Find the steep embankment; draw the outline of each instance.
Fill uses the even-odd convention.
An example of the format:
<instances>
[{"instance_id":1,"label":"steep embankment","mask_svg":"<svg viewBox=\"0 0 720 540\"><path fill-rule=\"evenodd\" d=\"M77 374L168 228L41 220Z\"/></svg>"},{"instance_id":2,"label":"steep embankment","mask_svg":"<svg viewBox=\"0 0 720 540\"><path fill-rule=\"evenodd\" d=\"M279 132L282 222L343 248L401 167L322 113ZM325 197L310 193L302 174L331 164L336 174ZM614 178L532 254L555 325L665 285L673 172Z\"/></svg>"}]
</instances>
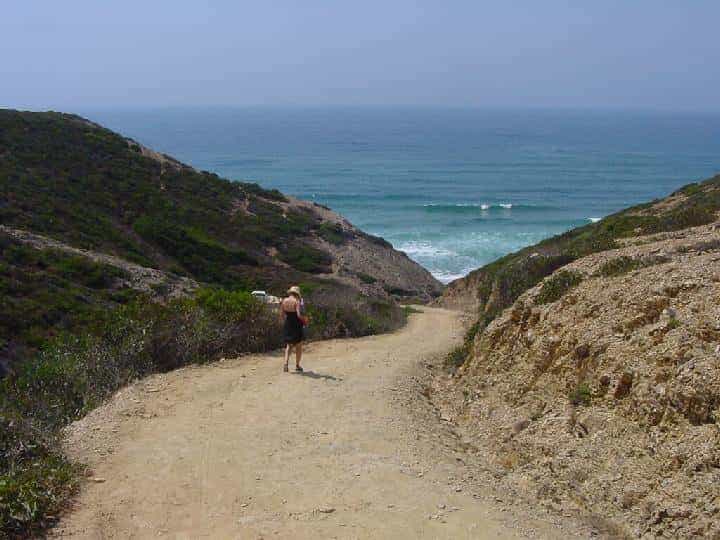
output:
<instances>
[{"instance_id":1,"label":"steep embankment","mask_svg":"<svg viewBox=\"0 0 720 540\"><path fill-rule=\"evenodd\" d=\"M607 531L633 536L716 537L720 520L720 305L720 176L700 184L692 184L664 199L610 216L601 222L536 245L479 270L449 287L444 301L455 305L469 298L480 320L452 360L453 378L436 382L435 400L471 440L480 447L497 470L497 481L519 497L538 502L552 511L582 515Z\"/></svg>"},{"instance_id":2,"label":"steep embankment","mask_svg":"<svg viewBox=\"0 0 720 540\"><path fill-rule=\"evenodd\" d=\"M177 288L160 282L132 280L105 256L127 261L149 277L155 270L175 283L185 280L233 289L264 289L280 295L290 283L301 283L316 310L316 331L323 336L366 334L395 327L402 318L393 298L427 300L439 294L442 286L426 271L381 239L365 234L328 209L247 183L227 181L207 172L201 172L77 116L54 113L35 113L1 110L0 115L0 221L0 246L4 263L0 270L0 289L4 300L0 315L0 349L6 357L59 332L77 329L79 320L65 314L103 310L128 302L138 291L150 294L153 300L161 300ZM54 302L41 283L54 280L63 302ZM30 241L37 234L79 251L71 252L47 242ZM83 284L83 265L103 279ZM78 261L91 252L91 265ZM71 296L61 291L70 289L77 291Z\"/></svg>"}]
</instances>

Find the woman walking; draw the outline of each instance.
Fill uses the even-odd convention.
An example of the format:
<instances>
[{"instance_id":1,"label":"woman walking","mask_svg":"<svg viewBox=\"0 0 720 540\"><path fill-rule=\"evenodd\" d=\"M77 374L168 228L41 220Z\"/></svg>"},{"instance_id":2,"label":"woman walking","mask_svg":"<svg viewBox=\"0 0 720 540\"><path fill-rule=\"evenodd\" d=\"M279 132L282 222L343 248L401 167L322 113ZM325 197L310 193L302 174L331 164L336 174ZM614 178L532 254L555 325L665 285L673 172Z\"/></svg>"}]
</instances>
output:
<instances>
[{"instance_id":1,"label":"woman walking","mask_svg":"<svg viewBox=\"0 0 720 540\"><path fill-rule=\"evenodd\" d=\"M283 324L283 335L286 346L285 351L285 361L283 371L287 372L291 350L294 348L296 364L295 367L296 371L302 373L304 369L301 367L302 353L303 327L307 323L302 313L302 298L299 286L292 286L288 291L288 296L281 301L280 308L280 317Z\"/></svg>"}]
</instances>

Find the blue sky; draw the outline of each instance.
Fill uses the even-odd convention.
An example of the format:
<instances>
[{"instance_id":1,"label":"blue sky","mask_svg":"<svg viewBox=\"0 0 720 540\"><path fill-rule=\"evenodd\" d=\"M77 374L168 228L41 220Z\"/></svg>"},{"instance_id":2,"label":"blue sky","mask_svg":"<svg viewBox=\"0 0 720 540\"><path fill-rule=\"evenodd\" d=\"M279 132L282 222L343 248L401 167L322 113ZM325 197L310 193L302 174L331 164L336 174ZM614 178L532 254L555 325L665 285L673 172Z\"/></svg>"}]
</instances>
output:
<instances>
[{"instance_id":1,"label":"blue sky","mask_svg":"<svg viewBox=\"0 0 720 540\"><path fill-rule=\"evenodd\" d=\"M0 8L0 107L71 110L104 107L215 105L394 105L659 108L673 110L720 110L720 44L717 27L720 17L720 2L700 0L632 0L398 1L285 0L245 1L125 0L121 2L94 0L6 0Z\"/></svg>"}]
</instances>

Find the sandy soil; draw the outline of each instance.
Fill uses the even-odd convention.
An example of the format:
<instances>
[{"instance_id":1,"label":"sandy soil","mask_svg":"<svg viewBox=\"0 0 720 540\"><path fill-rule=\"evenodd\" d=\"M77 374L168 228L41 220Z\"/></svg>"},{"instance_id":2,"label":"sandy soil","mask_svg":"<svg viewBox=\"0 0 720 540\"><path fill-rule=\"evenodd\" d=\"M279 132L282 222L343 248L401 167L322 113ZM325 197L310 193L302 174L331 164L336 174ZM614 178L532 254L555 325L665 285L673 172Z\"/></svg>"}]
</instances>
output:
<instances>
[{"instance_id":1,"label":"sandy soil","mask_svg":"<svg viewBox=\"0 0 720 540\"><path fill-rule=\"evenodd\" d=\"M423 395L429 366L461 339L462 331L458 313L424 307L424 314L412 315L409 324L397 333L360 339L312 343L305 354L306 374L282 373L279 353L248 356L152 377L121 391L113 400L67 430L67 452L89 465L89 476L75 507L53 532L54 537L93 538L314 538L514 538L519 537L566 538L574 533L523 514L496 499L471 472L473 456Z\"/></svg>"}]
</instances>

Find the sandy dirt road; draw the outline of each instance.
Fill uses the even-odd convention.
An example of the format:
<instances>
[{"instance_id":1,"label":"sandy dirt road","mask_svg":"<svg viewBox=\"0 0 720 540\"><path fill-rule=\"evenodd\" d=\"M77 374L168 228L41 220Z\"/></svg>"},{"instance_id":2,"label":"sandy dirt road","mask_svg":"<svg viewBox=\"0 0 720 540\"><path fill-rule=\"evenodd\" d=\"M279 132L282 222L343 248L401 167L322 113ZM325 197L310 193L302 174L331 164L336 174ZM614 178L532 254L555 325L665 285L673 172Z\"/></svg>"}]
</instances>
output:
<instances>
[{"instance_id":1,"label":"sandy dirt road","mask_svg":"<svg viewBox=\"0 0 720 540\"><path fill-rule=\"evenodd\" d=\"M312 343L306 353L304 374L282 373L280 354L254 355L151 377L120 392L113 400L68 429L67 452L89 465L91 475L74 507L52 534L57 537L88 538L348 539L355 538L516 538L529 529L538 537L567 537L542 522L512 526L512 518L464 482L466 457L453 435L421 394L423 363L446 352L461 339L462 329L456 312L426 308L422 314L412 315L407 326L394 334L357 339Z\"/></svg>"}]
</instances>

